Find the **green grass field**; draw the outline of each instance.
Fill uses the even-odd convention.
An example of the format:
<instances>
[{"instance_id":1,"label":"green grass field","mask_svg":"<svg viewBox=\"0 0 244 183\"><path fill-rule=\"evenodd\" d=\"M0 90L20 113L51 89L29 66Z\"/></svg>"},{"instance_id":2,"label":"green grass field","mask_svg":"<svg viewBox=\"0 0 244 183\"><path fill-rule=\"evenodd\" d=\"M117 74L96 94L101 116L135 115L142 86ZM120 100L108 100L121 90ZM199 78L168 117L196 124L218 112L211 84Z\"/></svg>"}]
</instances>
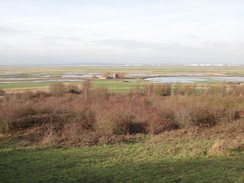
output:
<instances>
[{"instance_id":1,"label":"green grass field","mask_svg":"<svg viewBox=\"0 0 244 183\"><path fill-rule=\"evenodd\" d=\"M240 183L244 181L244 154L235 152L230 155L219 155L219 156L208 154L202 150L211 147L213 141L199 139L188 141L184 139L180 141L172 140L172 144L154 144L148 139L143 142L124 144L87 147L77 148L45 148L25 147L17 148L2 146L0 150L0 172L1 182L14 182L18 183L39 182L84 182L88 183L105 182L169 182L195 182L204 183L217 182L221 183L228 182L233 182ZM200 145L203 149L199 151L199 147L194 147L191 143Z\"/></svg>"}]
</instances>

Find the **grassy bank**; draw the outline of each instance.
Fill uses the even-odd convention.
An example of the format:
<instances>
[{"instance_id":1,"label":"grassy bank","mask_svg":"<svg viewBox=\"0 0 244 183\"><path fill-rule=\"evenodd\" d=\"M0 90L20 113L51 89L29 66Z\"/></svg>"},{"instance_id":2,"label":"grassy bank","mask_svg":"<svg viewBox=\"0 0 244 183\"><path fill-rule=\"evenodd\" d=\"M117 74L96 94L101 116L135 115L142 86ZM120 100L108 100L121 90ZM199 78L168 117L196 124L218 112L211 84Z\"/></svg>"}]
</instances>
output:
<instances>
[{"instance_id":1,"label":"grassy bank","mask_svg":"<svg viewBox=\"0 0 244 183\"><path fill-rule=\"evenodd\" d=\"M31 182L125 182L197 182L202 183L217 182L221 183L226 182L244 182L244 154L240 152L222 152L221 148L217 149L213 146L217 141L200 138L182 138L184 139L177 138L171 139L171 143L165 143L165 136L159 136L153 137L149 137L140 142L98 146L75 148L46 148L24 147L19 148L3 147L0 150L0 171L1 181L6 182L26 183ZM214 152L213 149L218 150Z\"/></svg>"}]
</instances>

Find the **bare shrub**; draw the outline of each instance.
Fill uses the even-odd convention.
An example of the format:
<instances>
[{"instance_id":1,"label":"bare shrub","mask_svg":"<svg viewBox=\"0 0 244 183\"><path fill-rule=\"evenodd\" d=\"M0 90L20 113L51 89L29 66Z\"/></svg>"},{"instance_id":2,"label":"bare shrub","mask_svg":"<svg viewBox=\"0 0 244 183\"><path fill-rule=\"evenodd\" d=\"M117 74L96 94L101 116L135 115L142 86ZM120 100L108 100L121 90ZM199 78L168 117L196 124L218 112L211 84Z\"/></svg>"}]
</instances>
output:
<instances>
[{"instance_id":1,"label":"bare shrub","mask_svg":"<svg viewBox=\"0 0 244 183\"><path fill-rule=\"evenodd\" d=\"M50 96L49 94L43 91L37 91L35 92L28 90L23 92L19 92L7 94L6 93L4 97L3 96L3 101L9 103L16 103L16 104L20 102L32 101L33 100L43 99Z\"/></svg>"},{"instance_id":2,"label":"bare shrub","mask_svg":"<svg viewBox=\"0 0 244 183\"><path fill-rule=\"evenodd\" d=\"M131 113L127 111L119 111L109 116L108 117L106 121L102 124L100 124L100 130L102 127L102 129L106 128L110 131L109 133L117 135L135 134L138 133L145 133L146 131L146 127L145 123L135 121L135 116Z\"/></svg>"},{"instance_id":3,"label":"bare shrub","mask_svg":"<svg viewBox=\"0 0 244 183\"><path fill-rule=\"evenodd\" d=\"M214 114L210 111L209 110L207 106L202 103L200 104L193 105L185 109L178 112L175 116L175 121L182 127L196 126L203 127L210 127L216 125L216 121L217 122Z\"/></svg>"},{"instance_id":4,"label":"bare shrub","mask_svg":"<svg viewBox=\"0 0 244 183\"><path fill-rule=\"evenodd\" d=\"M184 93L182 91L181 87L182 87L180 83L176 83L175 86L174 91L174 95L183 95Z\"/></svg>"},{"instance_id":5,"label":"bare shrub","mask_svg":"<svg viewBox=\"0 0 244 183\"><path fill-rule=\"evenodd\" d=\"M127 95L131 97L131 101L137 101L137 98L139 98L139 96L143 95L144 92L142 87L139 85L136 86L131 88L129 94Z\"/></svg>"},{"instance_id":6,"label":"bare shrub","mask_svg":"<svg viewBox=\"0 0 244 183\"><path fill-rule=\"evenodd\" d=\"M76 85L72 84L68 84L66 85L65 86L65 92L67 93L80 94L81 93L81 89L78 89L80 88Z\"/></svg>"},{"instance_id":7,"label":"bare shrub","mask_svg":"<svg viewBox=\"0 0 244 183\"><path fill-rule=\"evenodd\" d=\"M117 114L113 116L110 120L112 127L113 134L121 135L124 134L129 134L130 127L133 123L135 118L132 114L124 113L126 114L121 113L117 113Z\"/></svg>"},{"instance_id":8,"label":"bare shrub","mask_svg":"<svg viewBox=\"0 0 244 183\"><path fill-rule=\"evenodd\" d=\"M222 86L209 86L205 93L207 95L221 95L223 93L223 89Z\"/></svg>"},{"instance_id":9,"label":"bare shrub","mask_svg":"<svg viewBox=\"0 0 244 183\"><path fill-rule=\"evenodd\" d=\"M40 101L35 100L27 101L19 101L9 100L9 102L5 104L4 108L1 111L1 115L4 116L1 121L1 125L4 125L4 131L12 132L13 131L21 131L21 130L45 124L53 123L53 122L61 124L65 121L69 121L68 120L71 116L67 113L70 113L64 110L60 113L60 107L64 106L64 104L56 104L57 101L54 96L53 98L46 99L46 101L42 99L40 99Z\"/></svg>"},{"instance_id":10,"label":"bare shrub","mask_svg":"<svg viewBox=\"0 0 244 183\"><path fill-rule=\"evenodd\" d=\"M145 96L150 96L154 93L153 92L154 85L152 84L148 85L145 85L143 89L143 92Z\"/></svg>"},{"instance_id":11,"label":"bare shrub","mask_svg":"<svg viewBox=\"0 0 244 183\"><path fill-rule=\"evenodd\" d=\"M194 111L190 112L191 119L194 125L199 126L204 126L208 127L212 126L216 124L216 120L214 115L209 111L204 108L200 107L202 108L197 108L196 111Z\"/></svg>"},{"instance_id":12,"label":"bare shrub","mask_svg":"<svg viewBox=\"0 0 244 183\"><path fill-rule=\"evenodd\" d=\"M76 112L72 118L72 121L76 123L84 130L94 130L94 126L96 123L96 116L94 112L88 109L84 109L84 110Z\"/></svg>"},{"instance_id":13,"label":"bare shrub","mask_svg":"<svg viewBox=\"0 0 244 183\"><path fill-rule=\"evenodd\" d=\"M154 94L162 96L170 96L171 94L171 84L169 83L163 83L165 84L155 85L154 84L153 92Z\"/></svg>"},{"instance_id":14,"label":"bare shrub","mask_svg":"<svg viewBox=\"0 0 244 183\"><path fill-rule=\"evenodd\" d=\"M7 94L0 101L0 132L12 134L16 133L21 134L27 133L30 134L35 132L34 129L38 129L40 134L38 138L43 137L43 144L61 143L67 145L71 144L75 146L122 142L126 142L128 136L140 133L151 134L170 133L172 132L165 132L179 128L186 128L178 131L186 131L186 134L199 134L213 137L226 136L230 137L239 135L239 139L243 137L243 119L240 112L244 110L243 96L233 95L196 95L190 92L190 95L185 89L183 93L179 91L179 95L175 96L162 96L164 92L165 87L169 89L169 85L160 85L159 91L160 95L153 95L151 85L144 88L139 86L129 94L113 93L109 93L106 88L90 88L88 85L87 99L84 101L84 93L77 95L70 93L65 90L66 94L52 96L46 93L29 91L21 93ZM243 143L238 142L234 148L237 149L242 147ZM211 151L215 151L216 147L212 147ZM36 138L35 133L32 138ZM188 90L193 92L193 89Z\"/></svg>"},{"instance_id":15,"label":"bare shrub","mask_svg":"<svg viewBox=\"0 0 244 183\"><path fill-rule=\"evenodd\" d=\"M196 84L188 84L184 86L184 94L188 96L191 96L196 94Z\"/></svg>"},{"instance_id":16,"label":"bare shrub","mask_svg":"<svg viewBox=\"0 0 244 183\"><path fill-rule=\"evenodd\" d=\"M35 96L35 93L29 90L26 91L22 93L21 94L21 99L24 101L32 100Z\"/></svg>"},{"instance_id":17,"label":"bare shrub","mask_svg":"<svg viewBox=\"0 0 244 183\"><path fill-rule=\"evenodd\" d=\"M63 83L57 82L59 83L52 83L49 87L50 94L54 96L62 96L65 92L65 85Z\"/></svg>"},{"instance_id":18,"label":"bare shrub","mask_svg":"<svg viewBox=\"0 0 244 183\"><path fill-rule=\"evenodd\" d=\"M148 125L147 128L148 133L153 134L159 134L163 132L173 130L178 128L178 124L175 123L171 121L163 120L151 120Z\"/></svg>"},{"instance_id":19,"label":"bare shrub","mask_svg":"<svg viewBox=\"0 0 244 183\"><path fill-rule=\"evenodd\" d=\"M240 118L244 119L244 111L236 111L234 115L234 119L242 119Z\"/></svg>"},{"instance_id":20,"label":"bare shrub","mask_svg":"<svg viewBox=\"0 0 244 183\"><path fill-rule=\"evenodd\" d=\"M47 130L46 130L40 143L42 145L46 146L50 146L56 144L58 140L58 135L56 131L55 132L55 128L54 126L50 124L50 125L47 126Z\"/></svg>"},{"instance_id":21,"label":"bare shrub","mask_svg":"<svg viewBox=\"0 0 244 183\"><path fill-rule=\"evenodd\" d=\"M197 89L196 84L186 84L176 83L174 91L174 95L184 95L189 96L196 95L197 91Z\"/></svg>"},{"instance_id":22,"label":"bare shrub","mask_svg":"<svg viewBox=\"0 0 244 183\"><path fill-rule=\"evenodd\" d=\"M90 96L91 100L93 100L95 102L99 102L103 101L108 100L110 95L107 88L106 87L102 87L102 86L100 87L95 87L91 92L91 98Z\"/></svg>"},{"instance_id":23,"label":"bare shrub","mask_svg":"<svg viewBox=\"0 0 244 183\"><path fill-rule=\"evenodd\" d=\"M42 99L50 96L51 95L46 92L42 91L37 91L34 93L34 97L37 98Z\"/></svg>"},{"instance_id":24,"label":"bare shrub","mask_svg":"<svg viewBox=\"0 0 244 183\"><path fill-rule=\"evenodd\" d=\"M38 115L26 116L15 118L9 119L8 124L8 128L9 132L18 131L22 131L22 130L38 126L46 125L51 124L54 126L57 131L60 130L63 125L68 121L69 117L66 115L44 114L46 115Z\"/></svg>"},{"instance_id":25,"label":"bare shrub","mask_svg":"<svg viewBox=\"0 0 244 183\"><path fill-rule=\"evenodd\" d=\"M31 90L27 90L23 92L18 92L9 94L5 96L5 100L8 101L19 102L23 102L32 100L34 97L34 92L30 91Z\"/></svg>"},{"instance_id":26,"label":"bare shrub","mask_svg":"<svg viewBox=\"0 0 244 183\"><path fill-rule=\"evenodd\" d=\"M166 101L161 101L161 103L157 104L156 108L153 113L152 111L153 116L150 118L149 123L149 132L154 134L158 134L164 132L164 131L168 131L176 129L180 128L179 127L178 123L175 122L175 113L177 113L178 108L175 103L170 103L171 101L164 100Z\"/></svg>"},{"instance_id":27,"label":"bare shrub","mask_svg":"<svg viewBox=\"0 0 244 183\"><path fill-rule=\"evenodd\" d=\"M188 128L193 125L192 122L191 117L188 110L186 109L184 110L178 111L176 115L175 114L175 119L176 123L180 126L178 127L184 128Z\"/></svg>"},{"instance_id":28,"label":"bare shrub","mask_svg":"<svg viewBox=\"0 0 244 183\"><path fill-rule=\"evenodd\" d=\"M230 94L238 96L240 96L244 95L244 87L243 86L231 85L230 88Z\"/></svg>"},{"instance_id":29,"label":"bare shrub","mask_svg":"<svg viewBox=\"0 0 244 183\"><path fill-rule=\"evenodd\" d=\"M65 139L69 139L74 140L79 138L82 132L82 128L80 124L79 126L79 123L71 122L72 123L68 123L64 124L64 125L60 131L61 138L65 140Z\"/></svg>"},{"instance_id":30,"label":"bare shrub","mask_svg":"<svg viewBox=\"0 0 244 183\"><path fill-rule=\"evenodd\" d=\"M5 95L5 91L2 89L0 89L0 96L4 96Z\"/></svg>"}]
</instances>

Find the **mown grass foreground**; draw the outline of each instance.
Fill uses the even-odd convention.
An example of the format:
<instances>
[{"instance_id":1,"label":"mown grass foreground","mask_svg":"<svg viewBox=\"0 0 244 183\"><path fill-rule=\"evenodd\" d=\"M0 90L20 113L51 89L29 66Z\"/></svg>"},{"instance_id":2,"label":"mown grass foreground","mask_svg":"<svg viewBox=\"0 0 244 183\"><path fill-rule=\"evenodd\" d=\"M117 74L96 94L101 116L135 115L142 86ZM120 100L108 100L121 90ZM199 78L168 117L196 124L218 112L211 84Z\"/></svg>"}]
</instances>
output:
<instances>
[{"instance_id":1,"label":"mown grass foreground","mask_svg":"<svg viewBox=\"0 0 244 183\"><path fill-rule=\"evenodd\" d=\"M193 149L192 154L184 149L179 149L175 148L175 142L170 145L158 144L156 145L148 142L148 140L142 143L98 146L77 148L62 148L58 149L50 148L37 148L29 147L13 149L14 148L2 148L0 151L0 172L1 182L26 182L95 182L172 182L217 182L221 183L226 182L244 182L244 154L235 152L230 155L222 155L218 156L209 154L205 154L201 151ZM204 141L198 143L204 146Z\"/></svg>"}]
</instances>

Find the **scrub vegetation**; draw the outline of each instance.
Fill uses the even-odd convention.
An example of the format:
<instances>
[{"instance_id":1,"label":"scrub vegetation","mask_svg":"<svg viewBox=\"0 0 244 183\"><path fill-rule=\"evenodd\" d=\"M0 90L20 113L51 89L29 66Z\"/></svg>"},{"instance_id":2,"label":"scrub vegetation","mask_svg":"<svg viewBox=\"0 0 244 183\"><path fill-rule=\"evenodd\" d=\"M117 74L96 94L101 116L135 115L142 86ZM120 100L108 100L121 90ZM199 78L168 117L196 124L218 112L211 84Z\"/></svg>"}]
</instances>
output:
<instances>
[{"instance_id":1,"label":"scrub vegetation","mask_svg":"<svg viewBox=\"0 0 244 183\"><path fill-rule=\"evenodd\" d=\"M50 85L49 92L34 92L28 91L20 93L6 94L1 98L0 129L0 133L22 133L30 129L34 128L33 135L38 135L34 130L38 130L40 136L35 137L35 142L48 135L43 135L49 131L54 141L60 143L64 142L72 136L75 140L79 139L79 143L82 145L83 136L89 134L93 134L95 138L93 144L99 143L99 138L109 137L115 135L124 135L141 133L146 134L158 134L167 131L194 127L200 129L211 128L223 124L230 123L241 118L244 107L243 101L244 87L238 87L228 88L224 86L199 89L194 85L183 85L177 84L173 89L169 83L165 84L155 85L151 84L144 87L133 87L128 94L116 93L109 93L106 87L96 87L92 88L89 80L83 82L82 87L72 84L54 83Z\"/></svg>"}]
</instances>

